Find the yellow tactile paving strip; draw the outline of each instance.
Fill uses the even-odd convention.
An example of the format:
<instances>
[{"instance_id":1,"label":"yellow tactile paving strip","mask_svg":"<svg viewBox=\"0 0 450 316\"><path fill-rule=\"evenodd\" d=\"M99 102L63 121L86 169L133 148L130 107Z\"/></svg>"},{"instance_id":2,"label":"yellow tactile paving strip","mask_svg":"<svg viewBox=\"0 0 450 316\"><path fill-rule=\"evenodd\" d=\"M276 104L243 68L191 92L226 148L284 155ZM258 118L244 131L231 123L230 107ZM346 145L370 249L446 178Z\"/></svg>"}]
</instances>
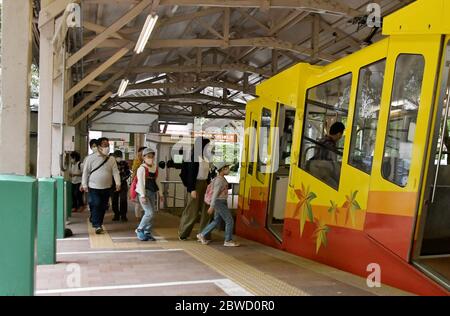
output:
<instances>
[{"instance_id":1,"label":"yellow tactile paving strip","mask_svg":"<svg viewBox=\"0 0 450 316\"><path fill-rule=\"evenodd\" d=\"M91 248L95 249L96 248L114 248L114 244L109 234L105 232L105 234L101 234L97 235L94 228L90 225L89 220L87 220L88 231L89 235L89 239Z\"/></svg>"},{"instance_id":2,"label":"yellow tactile paving strip","mask_svg":"<svg viewBox=\"0 0 450 316\"><path fill-rule=\"evenodd\" d=\"M170 241L158 243L126 242L115 243L105 229L105 234L96 235L94 229L88 224L89 237L91 248L153 248L155 247L167 249L175 248L182 249L187 253L199 261L238 284L254 295L263 296L307 296L307 293L259 270L211 247L207 247L193 242L188 242ZM176 238L176 229L155 229L156 235L168 238Z\"/></svg>"},{"instance_id":3,"label":"yellow tactile paving strip","mask_svg":"<svg viewBox=\"0 0 450 316\"><path fill-rule=\"evenodd\" d=\"M211 247L185 242L185 245L178 247L183 249L193 257L200 261L241 286L253 294L260 296L307 296L307 293L259 270L217 250Z\"/></svg>"}]
</instances>

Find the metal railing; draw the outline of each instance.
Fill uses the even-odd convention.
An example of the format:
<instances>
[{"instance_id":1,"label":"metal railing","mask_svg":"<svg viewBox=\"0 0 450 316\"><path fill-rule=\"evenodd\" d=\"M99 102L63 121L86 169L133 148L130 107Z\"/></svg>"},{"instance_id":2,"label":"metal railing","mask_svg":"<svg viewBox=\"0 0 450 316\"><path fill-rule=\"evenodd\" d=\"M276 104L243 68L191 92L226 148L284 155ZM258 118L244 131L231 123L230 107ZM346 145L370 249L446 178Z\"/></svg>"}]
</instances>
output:
<instances>
[{"instance_id":1,"label":"metal railing","mask_svg":"<svg viewBox=\"0 0 450 316\"><path fill-rule=\"evenodd\" d=\"M160 205L160 209L163 210L178 208L183 208L187 205L188 195L186 189L181 181L160 181L162 188L161 187L162 200ZM239 183L231 183L231 193L229 197L228 203L231 209L237 209L238 198L239 190Z\"/></svg>"},{"instance_id":2,"label":"metal railing","mask_svg":"<svg viewBox=\"0 0 450 316\"><path fill-rule=\"evenodd\" d=\"M161 209L178 208L184 208L187 203L187 193L186 189L181 181L161 181L162 189L162 202Z\"/></svg>"}]
</instances>

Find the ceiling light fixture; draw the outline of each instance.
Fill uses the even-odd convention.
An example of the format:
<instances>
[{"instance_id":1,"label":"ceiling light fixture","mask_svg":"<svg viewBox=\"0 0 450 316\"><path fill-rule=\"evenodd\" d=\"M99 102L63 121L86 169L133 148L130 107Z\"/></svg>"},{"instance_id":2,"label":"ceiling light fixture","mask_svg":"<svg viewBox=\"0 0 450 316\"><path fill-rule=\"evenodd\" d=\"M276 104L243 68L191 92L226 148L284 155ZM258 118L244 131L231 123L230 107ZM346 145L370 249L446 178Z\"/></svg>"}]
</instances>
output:
<instances>
[{"instance_id":1,"label":"ceiling light fixture","mask_svg":"<svg viewBox=\"0 0 450 316\"><path fill-rule=\"evenodd\" d=\"M128 79L123 79L121 82L117 93L119 97L123 96L123 95L125 92L128 85L129 81Z\"/></svg>"},{"instance_id":2,"label":"ceiling light fixture","mask_svg":"<svg viewBox=\"0 0 450 316\"><path fill-rule=\"evenodd\" d=\"M139 54L143 52L151 34L155 26L158 19L158 15L154 14L156 15L149 14L145 22L142 30L137 43L134 50L136 54Z\"/></svg>"}]
</instances>

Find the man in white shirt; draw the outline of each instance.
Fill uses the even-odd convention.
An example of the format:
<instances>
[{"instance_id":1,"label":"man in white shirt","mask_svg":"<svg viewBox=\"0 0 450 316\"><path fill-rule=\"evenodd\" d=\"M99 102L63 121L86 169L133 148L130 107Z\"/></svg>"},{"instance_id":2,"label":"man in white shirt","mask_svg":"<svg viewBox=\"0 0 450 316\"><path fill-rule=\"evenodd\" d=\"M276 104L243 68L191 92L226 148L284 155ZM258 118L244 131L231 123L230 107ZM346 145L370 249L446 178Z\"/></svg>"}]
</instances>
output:
<instances>
[{"instance_id":1,"label":"man in white shirt","mask_svg":"<svg viewBox=\"0 0 450 316\"><path fill-rule=\"evenodd\" d=\"M91 218L93 227L95 228L96 234L102 234L103 230L102 227L105 213L108 208L108 204L111 191L113 177L116 184L116 190L120 192L120 176L116 161L114 158L109 156L109 140L106 138L99 138L97 144L98 152L88 156L84 162L82 178L82 190L89 193L89 204L91 212Z\"/></svg>"}]
</instances>

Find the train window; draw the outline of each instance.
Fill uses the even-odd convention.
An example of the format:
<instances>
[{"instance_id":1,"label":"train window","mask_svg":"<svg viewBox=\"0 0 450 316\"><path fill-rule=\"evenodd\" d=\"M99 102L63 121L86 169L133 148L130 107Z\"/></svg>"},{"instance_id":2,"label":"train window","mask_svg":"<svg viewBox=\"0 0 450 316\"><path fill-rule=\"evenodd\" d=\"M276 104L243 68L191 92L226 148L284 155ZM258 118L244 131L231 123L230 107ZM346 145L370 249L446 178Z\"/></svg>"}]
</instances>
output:
<instances>
[{"instance_id":1,"label":"train window","mask_svg":"<svg viewBox=\"0 0 450 316\"><path fill-rule=\"evenodd\" d=\"M262 182L264 179L264 174L267 173L267 167L269 156L269 139L271 135L270 130L272 117L270 109L263 108L261 118L259 138L259 144L257 160L257 179Z\"/></svg>"},{"instance_id":2,"label":"train window","mask_svg":"<svg viewBox=\"0 0 450 316\"><path fill-rule=\"evenodd\" d=\"M287 110L285 106L281 105L280 110L283 116L280 122L279 143L279 163L280 167L285 167L290 165L291 157L294 124L295 122L295 110Z\"/></svg>"},{"instance_id":3,"label":"train window","mask_svg":"<svg viewBox=\"0 0 450 316\"><path fill-rule=\"evenodd\" d=\"M413 144L420 101L421 90L423 78L425 61L422 55L401 54L397 59L394 79L386 137L384 149L384 155L382 169L382 174L385 179L398 185L403 187L407 185L413 148Z\"/></svg>"},{"instance_id":4,"label":"train window","mask_svg":"<svg viewBox=\"0 0 450 316\"><path fill-rule=\"evenodd\" d=\"M333 136L330 133L330 129L335 123L339 122L345 126L347 122L348 111L351 89L352 74L350 73L311 88L307 91L306 112L303 130L301 146L301 158L299 161L299 167L332 187L338 189L340 177L344 139L337 134Z\"/></svg>"},{"instance_id":5,"label":"train window","mask_svg":"<svg viewBox=\"0 0 450 316\"><path fill-rule=\"evenodd\" d=\"M256 145L256 133L258 124L257 121L253 120L252 125L252 127L250 131L249 153L248 166L248 173L249 175L253 175L254 165L255 143Z\"/></svg>"},{"instance_id":6,"label":"train window","mask_svg":"<svg viewBox=\"0 0 450 316\"><path fill-rule=\"evenodd\" d=\"M351 139L351 144L349 156L349 164L358 169L369 174L371 173L374 151L381 99L382 91L386 62L386 60L382 60L360 69L358 87Z\"/></svg>"}]
</instances>

